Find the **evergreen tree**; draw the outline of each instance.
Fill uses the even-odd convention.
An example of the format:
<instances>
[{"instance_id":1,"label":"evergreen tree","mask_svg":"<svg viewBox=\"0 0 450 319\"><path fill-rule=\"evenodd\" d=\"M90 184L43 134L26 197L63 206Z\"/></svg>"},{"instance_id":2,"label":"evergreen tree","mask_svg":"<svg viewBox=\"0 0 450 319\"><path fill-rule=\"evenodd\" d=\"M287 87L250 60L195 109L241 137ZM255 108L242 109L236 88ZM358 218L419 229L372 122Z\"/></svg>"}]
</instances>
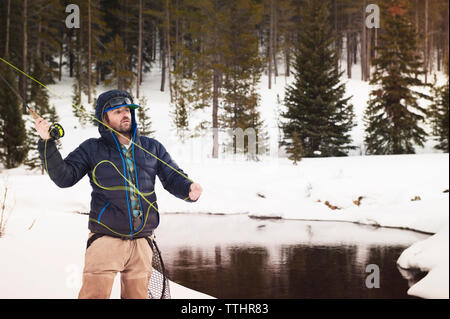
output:
<instances>
[{"instance_id":1,"label":"evergreen tree","mask_svg":"<svg viewBox=\"0 0 450 319\"><path fill-rule=\"evenodd\" d=\"M36 146L40 138L40 137L35 128L35 119L30 115L26 117L26 122L25 120L26 128L26 135L27 139L26 144L30 146L28 150L27 156L24 162L24 164L29 170L33 170L40 167L42 175L44 172L44 168L38 152L37 147L31 147Z\"/></svg>"},{"instance_id":2,"label":"evergreen tree","mask_svg":"<svg viewBox=\"0 0 450 319\"><path fill-rule=\"evenodd\" d=\"M173 15L175 31L171 36L172 41L171 48L174 58L174 67L172 73L172 86L174 111L173 116L175 127L181 127L190 121L190 116L193 111L201 111L212 105L213 121L217 116L217 109L219 93L218 69L224 65L220 60L221 50L217 49L223 42L218 33L219 26L222 20L222 1L207 0L181 1L176 3ZM193 123L195 134L201 134L204 128L213 126L204 121L200 123ZM183 133L184 128L178 132Z\"/></svg>"},{"instance_id":3,"label":"evergreen tree","mask_svg":"<svg viewBox=\"0 0 450 319\"><path fill-rule=\"evenodd\" d=\"M54 107L49 107L49 97L46 89L42 86L34 81L31 81L30 86L30 96L28 105L44 118L48 120L50 119L52 123L57 121L56 111ZM26 144L28 147L28 152L24 164L28 169L32 170L37 168L41 168L41 173L44 174L44 168L37 149L36 146L40 137L39 136L34 127L35 122L33 117L28 114L25 121L26 127ZM45 84L49 78L45 75L45 71L47 68L37 55L32 58L32 77Z\"/></svg>"},{"instance_id":4,"label":"evergreen tree","mask_svg":"<svg viewBox=\"0 0 450 319\"><path fill-rule=\"evenodd\" d=\"M31 85L30 96L28 104L39 114L44 114L50 112L49 103L49 97L46 88L32 80L30 84ZM39 81L44 84L48 84L43 80L44 76L45 67L41 60L36 56L34 56L33 59L31 76Z\"/></svg>"},{"instance_id":5,"label":"evergreen tree","mask_svg":"<svg viewBox=\"0 0 450 319\"><path fill-rule=\"evenodd\" d=\"M137 112L139 131L141 135L148 136L152 135L155 132L151 129L152 125L150 118L147 114L148 114L147 99L145 96L141 96L141 98L139 98L139 107L137 111Z\"/></svg>"},{"instance_id":6,"label":"evergreen tree","mask_svg":"<svg viewBox=\"0 0 450 319\"><path fill-rule=\"evenodd\" d=\"M126 51L122 38L118 35L116 35L113 40L105 45L105 51L102 56L102 60L106 63L110 63L111 67L112 73L109 79L105 80L105 85L114 85L118 89L122 90L126 90L130 89L134 80L134 76L132 72L129 67L129 63L130 55Z\"/></svg>"},{"instance_id":7,"label":"evergreen tree","mask_svg":"<svg viewBox=\"0 0 450 319\"><path fill-rule=\"evenodd\" d=\"M79 87L78 81L74 81L74 83L72 87L73 88L72 103L72 111L74 115L78 120L82 127L86 124L87 121L86 110L84 106L81 102L81 91Z\"/></svg>"},{"instance_id":8,"label":"evergreen tree","mask_svg":"<svg viewBox=\"0 0 450 319\"><path fill-rule=\"evenodd\" d=\"M292 134L292 142L291 144L287 146L286 150L289 155L288 158L289 160L293 161L294 165L298 164L296 163L300 161L301 161L304 156L304 151L303 147L302 142L297 131L295 129Z\"/></svg>"},{"instance_id":9,"label":"evergreen tree","mask_svg":"<svg viewBox=\"0 0 450 319\"><path fill-rule=\"evenodd\" d=\"M0 63L0 73L4 81L0 81L0 159L1 161L7 169L14 168L22 164L27 154L28 149L26 145L26 134L24 121L22 115L21 103L17 94L18 90L14 72L10 67L3 63Z\"/></svg>"},{"instance_id":10,"label":"evergreen tree","mask_svg":"<svg viewBox=\"0 0 450 319\"><path fill-rule=\"evenodd\" d=\"M433 129L433 134L438 137L436 140L440 143L435 146L436 149L442 150L448 153L449 151L449 83L448 79L446 85L436 90L436 95L435 102L431 108L431 118Z\"/></svg>"},{"instance_id":11,"label":"evergreen tree","mask_svg":"<svg viewBox=\"0 0 450 319\"><path fill-rule=\"evenodd\" d=\"M28 9L31 14L29 16L29 32L28 39L30 64L32 68L33 72L39 72L40 76L36 77L41 82L45 84L54 84L54 79L58 65L55 58L59 53L61 49L61 44L65 30L61 26L66 16L64 4L59 0L36 0L34 1L28 1ZM30 94L28 102L33 100L34 96ZM37 60L41 62L37 65ZM33 90L33 84L32 85L31 90Z\"/></svg>"},{"instance_id":12,"label":"evergreen tree","mask_svg":"<svg viewBox=\"0 0 450 319\"><path fill-rule=\"evenodd\" d=\"M408 19L404 0L386 0L381 3L381 12L384 12L382 30L379 47L376 48L377 58L373 60L375 70L370 84L377 87L371 92L364 118L366 125L366 133L365 140L367 154L402 154L415 153L414 145L423 146L427 134L419 124L425 120L427 111L417 103L419 98L428 98L428 96L413 90L413 87L419 87L424 85L419 76L424 74L421 69L423 65L417 49L417 39L413 24Z\"/></svg>"},{"instance_id":13,"label":"evergreen tree","mask_svg":"<svg viewBox=\"0 0 450 319\"><path fill-rule=\"evenodd\" d=\"M286 151L290 156L298 161L298 156L302 151L306 157L325 156L346 156L349 149L355 149L350 144L351 140L349 132L354 125L353 120L354 116L353 107L349 102L350 97L344 98L345 85L339 81L343 73L338 70L338 56L333 47L335 37L330 28L328 21L329 14L326 1L307 1L303 13L303 17L295 49L294 74L294 83L287 88L284 103L287 110L281 114L283 119L282 128L284 137L281 144L287 147Z\"/></svg>"},{"instance_id":14,"label":"evergreen tree","mask_svg":"<svg viewBox=\"0 0 450 319\"><path fill-rule=\"evenodd\" d=\"M92 96L95 95L95 85L99 76L99 63L94 63L101 58L102 53L106 49L100 39L105 33L109 31L104 20L104 14L100 5L100 0L89 0L80 3L81 21L85 22L80 24L80 28L76 30L77 39L79 43L78 52L80 63L75 65L75 68L80 67L77 71L81 76L77 77L81 90L87 97L88 103L92 103Z\"/></svg>"},{"instance_id":15,"label":"evergreen tree","mask_svg":"<svg viewBox=\"0 0 450 319\"><path fill-rule=\"evenodd\" d=\"M186 137L186 132L187 132L189 128L188 107L186 104L184 99L177 99L177 103L175 104L175 108L172 115L174 120L173 120L176 127L178 137L180 137L181 141L185 142L184 141Z\"/></svg>"},{"instance_id":16,"label":"evergreen tree","mask_svg":"<svg viewBox=\"0 0 450 319\"><path fill-rule=\"evenodd\" d=\"M234 129L240 128L244 131L249 128L254 129L256 134L256 151L261 150L261 144L265 135L263 124L258 108L259 102L259 95L256 89L261 74L263 63L258 51L258 40L255 27L261 20L262 16L262 6L251 0L235 0L233 1L228 1L223 10L223 39L224 43L223 60L224 65L223 74L224 78L223 83L223 98L222 102L224 112L220 118L222 127ZM248 143L244 145L244 150L237 149L236 137L233 136L234 152L248 152Z\"/></svg>"}]
</instances>

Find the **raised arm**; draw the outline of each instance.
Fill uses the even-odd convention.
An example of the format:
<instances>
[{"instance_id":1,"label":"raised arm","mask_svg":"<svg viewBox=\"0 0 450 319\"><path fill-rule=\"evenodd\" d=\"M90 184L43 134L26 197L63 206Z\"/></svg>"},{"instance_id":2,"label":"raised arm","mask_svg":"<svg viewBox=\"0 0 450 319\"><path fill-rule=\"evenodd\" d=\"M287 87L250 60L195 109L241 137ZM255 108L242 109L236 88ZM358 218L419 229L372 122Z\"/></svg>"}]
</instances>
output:
<instances>
[{"instance_id":1,"label":"raised arm","mask_svg":"<svg viewBox=\"0 0 450 319\"><path fill-rule=\"evenodd\" d=\"M54 183L58 186L63 188L72 186L78 182L89 170L89 166L88 153L86 149L86 141L72 152L63 160L62 157L56 146L55 141L49 137L48 131L50 124L45 120L41 118L37 118L35 121L35 127L41 138L38 143L38 150L45 169Z\"/></svg>"}]
</instances>

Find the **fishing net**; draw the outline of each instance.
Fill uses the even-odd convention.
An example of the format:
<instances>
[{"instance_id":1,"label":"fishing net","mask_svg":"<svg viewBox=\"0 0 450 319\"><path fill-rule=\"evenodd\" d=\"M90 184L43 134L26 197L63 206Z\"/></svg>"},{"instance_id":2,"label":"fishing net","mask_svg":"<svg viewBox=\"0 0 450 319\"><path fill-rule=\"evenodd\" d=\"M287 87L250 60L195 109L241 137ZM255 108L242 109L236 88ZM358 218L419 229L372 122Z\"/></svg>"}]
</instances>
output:
<instances>
[{"instance_id":1,"label":"fishing net","mask_svg":"<svg viewBox=\"0 0 450 319\"><path fill-rule=\"evenodd\" d=\"M151 248L153 253L152 264L152 271L150 280L148 288L148 294L150 299L171 299L169 285L169 281L167 277L167 274L160 251L154 239L148 239Z\"/></svg>"}]
</instances>

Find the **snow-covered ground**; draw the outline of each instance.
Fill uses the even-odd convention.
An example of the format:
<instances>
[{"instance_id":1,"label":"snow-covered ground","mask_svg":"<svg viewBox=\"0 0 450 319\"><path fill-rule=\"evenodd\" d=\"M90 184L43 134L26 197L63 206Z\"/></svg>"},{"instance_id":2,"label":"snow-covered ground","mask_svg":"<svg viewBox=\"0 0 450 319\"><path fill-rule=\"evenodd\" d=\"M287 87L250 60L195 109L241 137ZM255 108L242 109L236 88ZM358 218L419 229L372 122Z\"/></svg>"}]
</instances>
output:
<instances>
[{"instance_id":1,"label":"snow-covered ground","mask_svg":"<svg viewBox=\"0 0 450 319\"><path fill-rule=\"evenodd\" d=\"M449 298L449 291L448 287L449 281L449 229L447 224L440 232L425 240L417 242L403 252L396 263L401 267L408 269L408 268L419 269L428 273L424 278L414 285L408 290L408 294L418 296L424 298Z\"/></svg>"},{"instance_id":2,"label":"snow-covered ground","mask_svg":"<svg viewBox=\"0 0 450 319\"><path fill-rule=\"evenodd\" d=\"M267 90L267 80L264 76L260 85L262 115L270 135L271 152L256 162L250 162L221 154L219 159L210 158L212 138L208 135L187 140L184 144L176 137L171 119L168 92L159 92L159 73L148 73L144 78L144 86L141 91L147 98L155 138L162 142L172 156L189 177L203 186L204 192L199 201L193 204L176 199L164 190L158 180L156 190L161 213L178 212L233 214L242 213L260 217L278 217L289 219L334 220L411 229L437 235L415 244L404 252L398 262L401 267L411 267L429 271L428 275L411 288L407 293L427 298L448 298L449 290L448 272L449 156L433 150L434 141L430 140L423 148L417 148L417 155L376 156L359 156L359 150L347 158L305 158L296 166L280 155L274 146L278 141L276 123L277 94L282 101L285 86L291 79L279 77L272 91ZM71 189L60 189L39 172L30 172L20 168L0 171L0 187L2 196L7 186L6 212L9 216L4 237L0 238L0 298L76 298L79 289L87 234L87 216L73 212L88 212L91 190L87 176ZM62 141L61 154L65 156L87 138L98 136L97 128L89 125L82 129L73 115L71 107L72 81L66 76L61 83L52 86L51 104L55 106L66 134ZM352 133L355 145L363 146L364 128L361 121L370 88L368 84L357 80L348 80L347 85L348 95L353 95L352 99L358 123ZM204 298L209 296L172 284L172 298ZM193 113L191 126L211 116L208 111ZM111 297L119 298L120 290L116 280ZM109 88L99 87L97 94Z\"/></svg>"}]
</instances>

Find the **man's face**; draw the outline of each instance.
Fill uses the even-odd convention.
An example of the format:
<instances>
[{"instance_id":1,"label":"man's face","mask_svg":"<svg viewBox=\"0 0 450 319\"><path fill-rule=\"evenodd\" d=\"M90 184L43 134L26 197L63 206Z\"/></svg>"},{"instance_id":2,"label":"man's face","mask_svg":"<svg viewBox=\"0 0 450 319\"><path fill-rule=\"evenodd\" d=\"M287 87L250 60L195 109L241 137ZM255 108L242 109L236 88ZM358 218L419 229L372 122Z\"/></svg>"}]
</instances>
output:
<instances>
[{"instance_id":1,"label":"man's face","mask_svg":"<svg viewBox=\"0 0 450 319\"><path fill-rule=\"evenodd\" d=\"M117 108L107 112L107 116L105 119L107 124L113 128L115 130L123 134L129 133L131 130L131 112L129 107L127 106L122 106L124 107Z\"/></svg>"}]
</instances>

